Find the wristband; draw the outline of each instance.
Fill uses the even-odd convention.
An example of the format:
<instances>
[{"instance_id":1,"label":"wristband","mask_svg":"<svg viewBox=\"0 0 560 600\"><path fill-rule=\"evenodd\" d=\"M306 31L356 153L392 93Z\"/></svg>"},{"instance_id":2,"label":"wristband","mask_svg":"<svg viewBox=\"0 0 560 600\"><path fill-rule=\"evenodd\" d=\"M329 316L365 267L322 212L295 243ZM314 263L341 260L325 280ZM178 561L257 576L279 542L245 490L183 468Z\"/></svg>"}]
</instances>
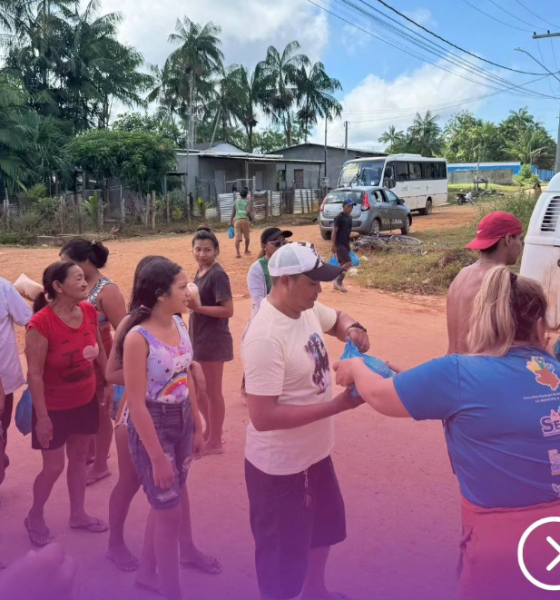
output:
<instances>
[{"instance_id":1,"label":"wristband","mask_svg":"<svg viewBox=\"0 0 560 600\"><path fill-rule=\"evenodd\" d=\"M367 329L362 325L358 322L355 322L347 328L346 332L346 336L348 334L349 330L354 328L362 331L367 334Z\"/></svg>"}]
</instances>

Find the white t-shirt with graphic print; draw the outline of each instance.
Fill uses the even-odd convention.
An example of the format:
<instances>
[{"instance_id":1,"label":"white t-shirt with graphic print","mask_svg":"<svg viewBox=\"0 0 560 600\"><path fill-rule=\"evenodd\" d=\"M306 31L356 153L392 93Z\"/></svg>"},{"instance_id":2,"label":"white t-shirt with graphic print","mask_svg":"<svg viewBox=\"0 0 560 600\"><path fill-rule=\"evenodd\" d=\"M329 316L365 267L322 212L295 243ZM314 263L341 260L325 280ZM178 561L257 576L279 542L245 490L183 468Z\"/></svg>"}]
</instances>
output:
<instances>
[{"instance_id":1,"label":"white t-shirt with graphic print","mask_svg":"<svg viewBox=\"0 0 560 600\"><path fill-rule=\"evenodd\" d=\"M332 389L328 355L322 334L336 326L337 312L316 302L313 309L303 312L298 319L289 318L271 305L268 299L263 299L258 312L251 322L242 343L242 358L244 366L246 390L248 394L260 396L278 396L278 404L307 405L332 401ZM257 468L270 475L287 475L301 472L330 455L334 446L334 421L332 417L293 429L258 432L250 422L247 432L245 457Z\"/></svg>"}]
</instances>

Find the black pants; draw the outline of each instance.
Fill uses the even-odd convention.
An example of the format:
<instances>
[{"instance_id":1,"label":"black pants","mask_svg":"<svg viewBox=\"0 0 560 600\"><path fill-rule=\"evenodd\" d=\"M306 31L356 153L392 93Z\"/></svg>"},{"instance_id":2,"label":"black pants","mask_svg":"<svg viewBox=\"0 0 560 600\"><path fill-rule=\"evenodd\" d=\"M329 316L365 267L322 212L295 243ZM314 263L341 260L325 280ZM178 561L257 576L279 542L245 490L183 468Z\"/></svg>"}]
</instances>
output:
<instances>
[{"instance_id":1,"label":"black pants","mask_svg":"<svg viewBox=\"0 0 560 600\"><path fill-rule=\"evenodd\" d=\"M14 397L13 393L5 395L5 407L3 412L0 417L1 431L4 442L4 450L7 445L8 433L8 429L11 423L13 410L13 405Z\"/></svg>"},{"instance_id":2,"label":"black pants","mask_svg":"<svg viewBox=\"0 0 560 600\"><path fill-rule=\"evenodd\" d=\"M256 545L255 556L259 587L263 596L274 599L288 599L297 597L301 592L306 576L310 551L315 548L329 547L343 541L346 537L345 507L331 458L327 457L303 472L290 475L268 475L245 460L245 474L250 506L251 526Z\"/></svg>"}]
</instances>

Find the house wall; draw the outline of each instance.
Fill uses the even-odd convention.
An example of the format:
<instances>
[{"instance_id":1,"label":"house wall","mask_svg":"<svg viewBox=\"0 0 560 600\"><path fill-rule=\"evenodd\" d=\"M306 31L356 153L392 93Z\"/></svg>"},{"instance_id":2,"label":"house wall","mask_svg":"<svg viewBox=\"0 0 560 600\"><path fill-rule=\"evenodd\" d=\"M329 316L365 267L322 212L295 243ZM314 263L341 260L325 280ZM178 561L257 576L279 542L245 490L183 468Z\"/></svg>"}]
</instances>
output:
<instances>
[{"instance_id":1,"label":"house wall","mask_svg":"<svg viewBox=\"0 0 560 600\"><path fill-rule=\"evenodd\" d=\"M478 173L482 179L487 179L489 183L503 185L513 185L514 168L505 168L503 169L488 169L490 170L480 169ZM477 174L477 170L456 170L448 173L448 180L450 184L472 184Z\"/></svg>"}]
</instances>

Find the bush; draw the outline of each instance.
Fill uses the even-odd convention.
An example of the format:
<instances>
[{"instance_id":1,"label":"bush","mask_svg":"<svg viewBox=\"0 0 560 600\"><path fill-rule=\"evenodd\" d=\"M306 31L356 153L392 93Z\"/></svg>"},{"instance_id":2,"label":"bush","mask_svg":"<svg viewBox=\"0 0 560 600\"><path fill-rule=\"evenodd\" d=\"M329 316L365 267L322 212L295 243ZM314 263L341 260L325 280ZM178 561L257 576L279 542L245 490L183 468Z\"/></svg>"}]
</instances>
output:
<instances>
[{"instance_id":1,"label":"bush","mask_svg":"<svg viewBox=\"0 0 560 600\"><path fill-rule=\"evenodd\" d=\"M12 232L0 232L0 245L33 245L36 240L36 236L28 231L14 231Z\"/></svg>"},{"instance_id":2,"label":"bush","mask_svg":"<svg viewBox=\"0 0 560 600\"><path fill-rule=\"evenodd\" d=\"M530 165L525 164L521 168L518 174L513 178L516 184L521 187L529 187L533 188L540 181L539 176L533 173Z\"/></svg>"},{"instance_id":3,"label":"bush","mask_svg":"<svg viewBox=\"0 0 560 600\"><path fill-rule=\"evenodd\" d=\"M518 191L515 195L497 198L487 202L478 204L477 207L479 215L478 221L471 226L475 233L477 222L491 212L500 211L511 213L517 217L522 222L524 234L526 233L534 208L538 199L536 196L530 195L522 191Z\"/></svg>"}]
</instances>

